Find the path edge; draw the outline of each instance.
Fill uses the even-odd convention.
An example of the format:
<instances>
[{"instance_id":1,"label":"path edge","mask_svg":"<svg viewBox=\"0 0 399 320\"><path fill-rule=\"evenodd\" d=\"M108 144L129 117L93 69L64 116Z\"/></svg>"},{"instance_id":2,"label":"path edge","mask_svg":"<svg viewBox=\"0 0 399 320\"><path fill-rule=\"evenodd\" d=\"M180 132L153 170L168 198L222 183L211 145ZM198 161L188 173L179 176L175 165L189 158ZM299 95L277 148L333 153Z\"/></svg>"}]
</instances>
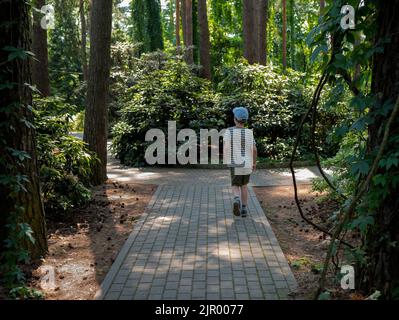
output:
<instances>
[{"instance_id":1,"label":"path edge","mask_svg":"<svg viewBox=\"0 0 399 320\"><path fill-rule=\"evenodd\" d=\"M120 250L115 260L108 271L106 276L103 280L99 288L93 298L93 300L103 300L114 279L122 264L131 247L131 246L139 231L141 226L147 218L155 202L159 195L162 185L158 185L156 190L153 195L150 201L147 205L139 220L133 225L133 228L128 238L123 245Z\"/></svg>"}]
</instances>

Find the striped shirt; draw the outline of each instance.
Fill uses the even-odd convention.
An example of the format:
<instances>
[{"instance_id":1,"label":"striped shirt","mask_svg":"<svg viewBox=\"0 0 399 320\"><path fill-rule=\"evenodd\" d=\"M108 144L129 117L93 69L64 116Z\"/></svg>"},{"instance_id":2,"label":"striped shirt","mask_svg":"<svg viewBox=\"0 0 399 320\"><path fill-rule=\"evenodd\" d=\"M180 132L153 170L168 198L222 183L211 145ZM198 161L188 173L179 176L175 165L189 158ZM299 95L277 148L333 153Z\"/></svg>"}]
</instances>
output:
<instances>
[{"instance_id":1,"label":"striped shirt","mask_svg":"<svg viewBox=\"0 0 399 320\"><path fill-rule=\"evenodd\" d=\"M244 128L232 127L226 130L223 137L224 145L224 164L227 164L228 167L234 167L234 175L248 175L252 173L253 159L253 152L256 145L252 130Z\"/></svg>"}]
</instances>

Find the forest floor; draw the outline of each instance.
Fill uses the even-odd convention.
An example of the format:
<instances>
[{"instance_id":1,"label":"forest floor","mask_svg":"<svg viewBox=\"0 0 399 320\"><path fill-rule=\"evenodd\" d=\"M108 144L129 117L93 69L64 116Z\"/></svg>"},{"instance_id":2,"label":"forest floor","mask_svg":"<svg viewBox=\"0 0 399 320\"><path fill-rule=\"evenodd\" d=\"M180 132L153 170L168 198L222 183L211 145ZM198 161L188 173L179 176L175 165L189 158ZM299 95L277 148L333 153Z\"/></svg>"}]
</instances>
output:
<instances>
[{"instance_id":1,"label":"forest floor","mask_svg":"<svg viewBox=\"0 0 399 320\"><path fill-rule=\"evenodd\" d=\"M39 266L33 270L30 285L44 293L44 298L51 300L84 300L93 298L101 283L115 259L119 251L131 232L135 222L142 214L156 189L156 186L147 184L131 184L117 183L109 180L105 185L93 189L93 200L85 207L75 210L68 221L61 222L47 221L48 233L49 253Z\"/></svg>"},{"instance_id":2,"label":"forest floor","mask_svg":"<svg viewBox=\"0 0 399 320\"><path fill-rule=\"evenodd\" d=\"M321 232L315 229L301 218L294 200L294 190L292 186L275 186L271 187L254 187L254 190L261 205L268 219L298 283L298 290L297 299L312 299L314 293L318 286L318 282L329 243L329 238ZM312 191L312 185L303 185L298 185L298 194L306 217L318 225L322 226L327 230L331 228L331 224L327 220L338 207L334 201L320 201L323 195ZM330 279L328 288L332 299L365 299L356 292L346 292L342 290L338 284L331 281L332 273L329 273Z\"/></svg>"}]
</instances>

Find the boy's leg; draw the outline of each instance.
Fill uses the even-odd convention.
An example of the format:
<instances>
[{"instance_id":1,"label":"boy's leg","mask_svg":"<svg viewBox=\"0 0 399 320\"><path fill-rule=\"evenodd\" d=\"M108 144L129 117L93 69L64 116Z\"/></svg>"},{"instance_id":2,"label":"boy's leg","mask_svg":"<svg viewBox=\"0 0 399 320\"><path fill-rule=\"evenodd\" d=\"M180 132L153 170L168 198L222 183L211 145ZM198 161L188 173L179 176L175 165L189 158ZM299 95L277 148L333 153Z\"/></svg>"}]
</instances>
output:
<instances>
[{"instance_id":1,"label":"boy's leg","mask_svg":"<svg viewBox=\"0 0 399 320\"><path fill-rule=\"evenodd\" d=\"M241 198L243 206L247 206L248 202L248 189L247 185L243 185L242 187L241 185Z\"/></svg>"},{"instance_id":2,"label":"boy's leg","mask_svg":"<svg viewBox=\"0 0 399 320\"><path fill-rule=\"evenodd\" d=\"M240 191L240 187L238 186L234 186L233 184L232 188L234 196L233 207L233 213L235 216L239 216L241 212L241 206Z\"/></svg>"},{"instance_id":3,"label":"boy's leg","mask_svg":"<svg viewBox=\"0 0 399 320\"><path fill-rule=\"evenodd\" d=\"M241 185L241 194L242 204L241 215L242 217L246 217L247 216L247 212L248 196L248 189L247 185L243 185L242 187Z\"/></svg>"},{"instance_id":4,"label":"boy's leg","mask_svg":"<svg viewBox=\"0 0 399 320\"><path fill-rule=\"evenodd\" d=\"M240 198L241 198L241 194L240 187L238 186L233 185L232 188L233 194L235 199L237 197Z\"/></svg>"}]
</instances>

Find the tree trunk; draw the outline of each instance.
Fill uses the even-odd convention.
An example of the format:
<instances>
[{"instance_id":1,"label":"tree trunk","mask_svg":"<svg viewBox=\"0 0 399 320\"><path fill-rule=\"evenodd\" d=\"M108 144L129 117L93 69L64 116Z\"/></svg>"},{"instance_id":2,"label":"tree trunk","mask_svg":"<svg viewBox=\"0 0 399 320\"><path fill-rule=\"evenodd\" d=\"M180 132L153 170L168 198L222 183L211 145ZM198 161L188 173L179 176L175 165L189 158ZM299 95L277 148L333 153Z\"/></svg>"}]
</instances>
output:
<instances>
[{"instance_id":1,"label":"tree trunk","mask_svg":"<svg viewBox=\"0 0 399 320\"><path fill-rule=\"evenodd\" d=\"M290 60L291 68L296 68L296 64L295 57L296 59L295 40L295 21L294 12L295 8L294 4L294 0L289 0L289 10L290 10L289 14L290 34L290 46L289 50L290 54Z\"/></svg>"},{"instance_id":2,"label":"tree trunk","mask_svg":"<svg viewBox=\"0 0 399 320\"><path fill-rule=\"evenodd\" d=\"M89 148L96 153L100 162L94 166L91 182L94 185L98 185L103 183L106 179L107 149L107 136L108 114L107 109L109 89L110 59L111 30L112 26L112 0L98 0L93 2L92 7L90 35L91 40L87 98L87 104L85 116L84 141L88 143Z\"/></svg>"},{"instance_id":3,"label":"tree trunk","mask_svg":"<svg viewBox=\"0 0 399 320\"><path fill-rule=\"evenodd\" d=\"M36 151L35 132L32 126L28 126L25 121L32 123L33 119L32 111L27 107L32 105L32 95L31 90L26 84L31 82L30 60L17 58L8 62L3 66L0 75L0 82L12 84L11 88L3 89L0 98L0 106L4 107L13 105L13 112L9 113L0 110L0 117L2 123L6 123L14 128L11 132L2 132L0 142L1 153L0 168L0 174L8 176L25 175L29 181L24 184L28 192L20 191L16 197L8 197L10 190L5 185L0 185L0 192L2 199L0 206L0 253L3 241L7 236L4 229L6 220L17 205L24 209L18 222L28 223L32 229L36 244L25 242L32 258L38 258L47 252L47 243L45 219L43 206L41 198ZM2 22L0 26L0 48L7 46L30 51L30 23L29 4L23 0L14 0L12 1L0 1L0 18ZM25 152L31 157L21 164L6 147ZM0 49L0 62L6 61L10 52Z\"/></svg>"},{"instance_id":4,"label":"tree trunk","mask_svg":"<svg viewBox=\"0 0 399 320\"><path fill-rule=\"evenodd\" d=\"M176 17L175 26L176 46L179 47L180 47L180 0L176 0Z\"/></svg>"},{"instance_id":5,"label":"tree trunk","mask_svg":"<svg viewBox=\"0 0 399 320\"><path fill-rule=\"evenodd\" d=\"M83 81L87 81L88 74L87 57L86 49L87 47L87 31L86 20L84 4L85 0L80 0L80 4L79 8L81 25L81 54L83 73Z\"/></svg>"},{"instance_id":6,"label":"tree trunk","mask_svg":"<svg viewBox=\"0 0 399 320\"><path fill-rule=\"evenodd\" d=\"M201 76L207 79L211 80L211 66L210 47L209 32L207 12L207 4L206 0L198 0L198 18L200 34L200 40L199 44L200 48L200 63L202 67Z\"/></svg>"},{"instance_id":7,"label":"tree trunk","mask_svg":"<svg viewBox=\"0 0 399 320\"><path fill-rule=\"evenodd\" d=\"M255 13L258 17L256 20L258 24L257 32L256 37L257 35L257 62L262 65L266 65L267 57L267 35L266 33L268 17L268 0L258 0L258 8Z\"/></svg>"},{"instance_id":8,"label":"tree trunk","mask_svg":"<svg viewBox=\"0 0 399 320\"><path fill-rule=\"evenodd\" d=\"M286 0L282 0L282 46L282 62L283 70L285 70L287 66L287 24L286 5Z\"/></svg>"},{"instance_id":9,"label":"tree trunk","mask_svg":"<svg viewBox=\"0 0 399 320\"><path fill-rule=\"evenodd\" d=\"M32 50L35 55L36 60L33 61L32 66L32 71L33 85L34 83L43 96L50 96L50 84L48 68L48 55L47 34L47 30L41 27L41 21L44 16L43 14L35 11L33 13L33 21L32 44ZM33 4L36 9L40 10L45 4L45 0L35 0Z\"/></svg>"},{"instance_id":10,"label":"tree trunk","mask_svg":"<svg viewBox=\"0 0 399 320\"><path fill-rule=\"evenodd\" d=\"M392 184L386 186L388 194L377 209L370 208L374 218L374 225L370 227L365 237L366 254L369 262L366 268L362 284L365 290L380 290L388 300L393 297L393 290L399 286L399 247L392 244L399 241L399 186ZM390 42L384 45L384 53L375 53L373 59L372 92L377 95L379 102L371 105L370 112L375 121L369 127L367 147L369 157L372 157L381 145L386 118L381 116L384 103L390 102L394 104L399 95L399 1L377 1L377 32L375 38L377 43L382 39L390 38ZM396 167L388 169L380 168L378 173L392 177L399 174ZM385 149L386 153L398 150L397 142L390 141ZM399 119L395 119L390 132L397 135L399 127ZM377 186L370 188L369 192L376 192Z\"/></svg>"},{"instance_id":11,"label":"tree trunk","mask_svg":"<svg viewBox=\"0 0 399 320\"><path fill-rule=\"evenodd\" d=\"M192 0L182 0L183 6L182 4L183 20L183 30L184 44L186 48L185 61L186 59L187 64L193 64L194 60L193 53L193 30L192 7Z\"/></svg>"},{"instance_id":12,"label":"tree trunk","mask_svg":"<svg viewBox=\"0 0 399 320\"><path fill-rule=\"evenodd\" d=\"M243 41L244 51L243 49L244 58L251 64L256 63L256 56L255 45L257 40L255 36L255 32L254 9L254 4L253 0L243 0Z\"/></svg>"}]
</instances>

